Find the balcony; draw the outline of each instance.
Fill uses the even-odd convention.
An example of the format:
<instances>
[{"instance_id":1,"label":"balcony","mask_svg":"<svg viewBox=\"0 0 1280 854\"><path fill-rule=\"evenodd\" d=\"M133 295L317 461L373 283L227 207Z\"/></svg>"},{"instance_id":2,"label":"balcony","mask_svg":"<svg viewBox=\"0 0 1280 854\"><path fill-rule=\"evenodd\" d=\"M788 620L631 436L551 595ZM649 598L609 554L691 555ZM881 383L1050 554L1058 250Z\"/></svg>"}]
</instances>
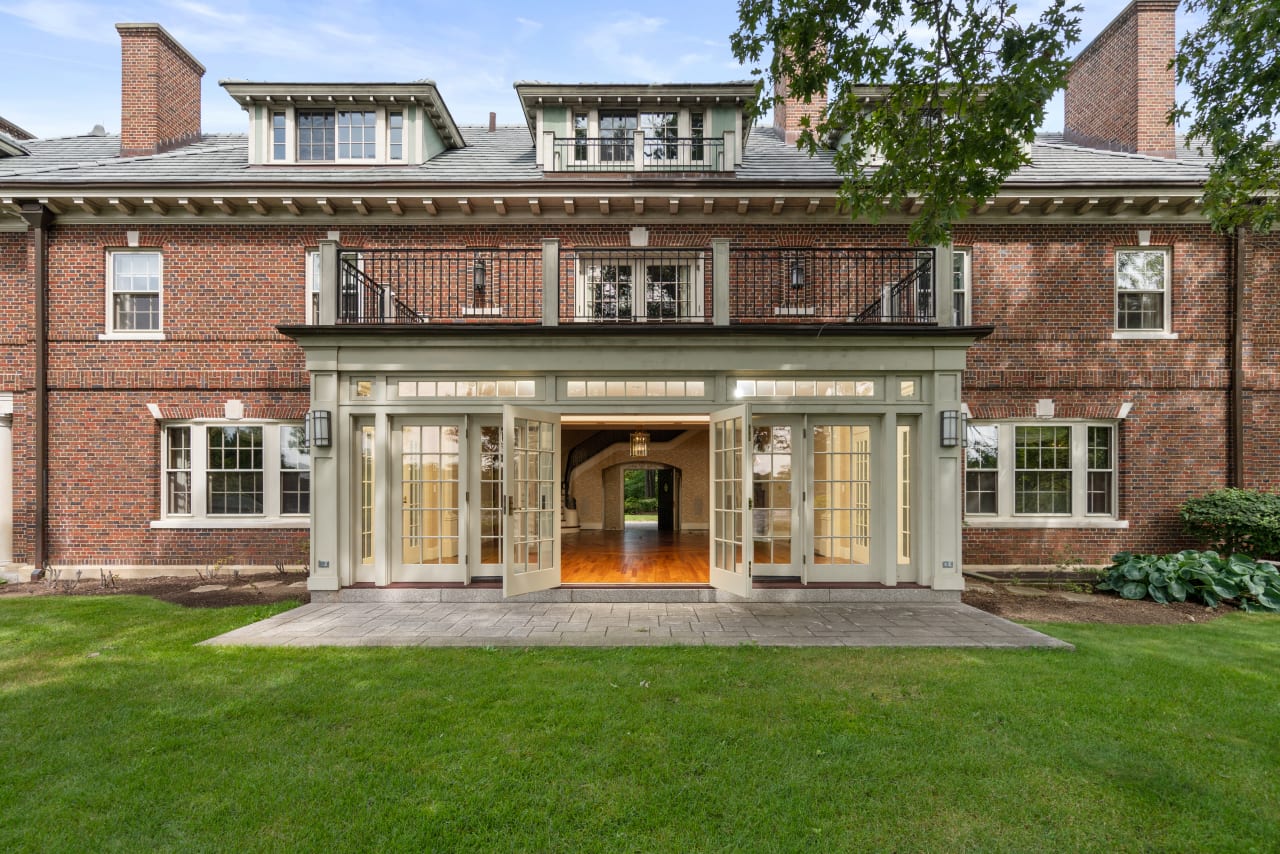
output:
<instances>
[{"instance_id":1,"label":"balcony","mask_svg":"<svg viewBox=\"0 0 1280 854\"><path fill-rule=\"evenodd\" d=\"M937 324L938 269L933 248L744 248L720 239L703 248L561 248L557 240L546 240L541 247L485 248L343 249L332 243L322 244L321 323L348 326L432 325L581 325L640 328L690 324L727 325L920 326Z\"/></svg>"},{"instance_id":2,"label":"balcony","mask_svg":"<svg viewBox=\"0 0 1280 854\"><path fill-rule=\"evenodd\" d=\"M685 138L670 137L662 139L646 136L641 130L630 135L601 138L583 137L551 137L551 158L547 171L558 172L702 172L732 171L733 167L725 160L726 140L722 138L689 137Z\"/></svg>"}]
</instances>

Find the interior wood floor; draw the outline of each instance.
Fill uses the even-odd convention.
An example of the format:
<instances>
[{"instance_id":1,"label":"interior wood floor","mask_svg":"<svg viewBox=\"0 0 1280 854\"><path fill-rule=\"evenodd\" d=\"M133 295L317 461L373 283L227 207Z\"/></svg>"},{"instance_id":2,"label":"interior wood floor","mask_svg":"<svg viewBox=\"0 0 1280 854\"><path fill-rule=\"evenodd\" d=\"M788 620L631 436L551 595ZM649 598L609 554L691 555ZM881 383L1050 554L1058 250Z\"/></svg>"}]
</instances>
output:
<instances>
[{"instance_id":1,"label":"interior wood floor","mask_svg":"<svg viewBox=\"0 0 1280 854\"><path fill-rule=\"evenodd\" d=\"M709 584L709 534L705 532L661 532L655 526L633 525L622 531L595 531L563 532L561 562L561 583L617 584L622 583L677 584Z\"/></svg>"}]
</instances>

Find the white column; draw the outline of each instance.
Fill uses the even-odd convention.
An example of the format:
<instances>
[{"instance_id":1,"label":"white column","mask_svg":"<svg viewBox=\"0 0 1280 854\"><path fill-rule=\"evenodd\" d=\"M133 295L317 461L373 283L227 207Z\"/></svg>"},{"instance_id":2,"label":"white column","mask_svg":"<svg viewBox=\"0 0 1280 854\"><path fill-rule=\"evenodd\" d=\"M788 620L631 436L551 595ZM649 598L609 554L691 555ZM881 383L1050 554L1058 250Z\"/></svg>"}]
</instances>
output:
<instances>
[{"instance_id":1,"label":"white column","mask_svg":"<svg viewBox=\"0 0 1280 854\"><path fill-rule=\"evenodd\" d=\"M961 482L963 459L963 434L959 446L952 448L939 448L941 412L947 410L960 411L961 379L960 373L936 373L934 382L935 392L934 406L927 417L931 422L925 425L925 439L934 450L927 456L934 461L934 480L931 491L929 511L934 517L924 530L932 532L932 588L940 590L963 590L962 565L962 501Z\"/></svg>"},{"instance_id":2,"label":"white column","mask_svg":"<svg viewBox=\"0 0 1280 854\"><path fill-rule=\"evenodd\" d=\"M873 523L881 545L875 552L883 567L883 583L888 586L896 586L898 582L897 549L898 526L897 519L897 499L898 465L897 440L897 413L891 410L886 412L882 421L879 446L880 452L874 463L872 490L874 501Z\"/></svg>"},{"instance_id":3,"label":"white column","mask_svg":"<svg viewBox=\"0 0 1280 854\"><path fill-rule=\"evenodd\" d=\"M730 321L729 278L729 264L730 240L723 238L713 238L711 242L712 248L712 287L713 302L712 311L713 325L726 326Z\"/></svg>"},{"instance_id":4,"label":"white column","mask_svg":"<svg viewBox=\"0 0 1280 854\"><path fill-rule=\"evenodd\" d=\"M344 506L339 481L340 461L348 460L352 443L348 432L340 422L338 407L338 376L336 372L317 371L313 363L311 409L330 412L331 446L327 448L310 447L311 475L311 573L308 579L308 590L333 591L340 588L339 566L352 558L341 553L338 534Z\"/></svg>"}]
</instances>

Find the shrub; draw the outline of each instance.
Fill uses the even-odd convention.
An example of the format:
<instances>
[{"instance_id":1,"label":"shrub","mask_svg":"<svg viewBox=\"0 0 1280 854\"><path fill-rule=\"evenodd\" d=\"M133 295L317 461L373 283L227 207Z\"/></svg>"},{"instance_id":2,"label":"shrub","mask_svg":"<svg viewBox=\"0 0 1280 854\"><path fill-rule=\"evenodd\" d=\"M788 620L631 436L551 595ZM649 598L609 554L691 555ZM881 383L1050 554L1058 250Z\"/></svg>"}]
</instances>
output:
<instances>
[{"instance_id":1,"label":"shrub","mask_svg":"<svg viewBox=\"0 0 1280 854\"><path fill-rule=\"evenodd\" d=\"M1185 532L1215 551L1225 554L1247 554L1257 557L1268 557L1280 554L1280 495L1252 490L1230 488L1215 491L1187 501L1181 506L1180 514Z\"/></svg>"},{"instance_id":2,"label":"shrub","mask_svg":"<svg viewBox=\"0 0 1280 854\"><path fill-rule=\"evenodd\" d=\"M629 497L624 500L624 512L628 515L655 514L658 510L658 498L631 498Z\"/></svg>"},{"instance_id":3,"label":"shrub","mask_svg":"<svg viewBox=\"0 0 1280 854\"><path fill-rule=\"evenodd\" d=\"M1162 604L1174 601L1197 600L1213 608L1224 601L1233 600L1244 611L1280 612L1280 572L1273 565L1259 562L1238 553L1226 559L1212 551L1186 550L1176 554L1163 556L1123 553L1113 556L1114 564L1104 572L1097 589L1114 591L1124 598L1137 600L1149 597Z\"/></svg>"}]
</instances>

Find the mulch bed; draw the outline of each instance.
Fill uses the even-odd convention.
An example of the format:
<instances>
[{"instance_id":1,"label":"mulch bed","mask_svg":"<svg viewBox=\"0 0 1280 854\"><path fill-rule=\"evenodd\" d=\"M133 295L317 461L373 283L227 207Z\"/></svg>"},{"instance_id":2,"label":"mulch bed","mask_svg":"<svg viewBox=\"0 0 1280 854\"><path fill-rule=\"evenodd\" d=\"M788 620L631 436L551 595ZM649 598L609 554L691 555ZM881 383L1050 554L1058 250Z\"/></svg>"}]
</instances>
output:
<instances>
[{"instance_id":1,"label":"mulch bed","mask_svg":"<svg viewBox=\"0 0 1280 854\"><path fill-rule=\"evenodd\" d=\"M305 588L289 586L307 579L303 573L280 574L210 580L190 577L164 577L116 580L115 586L103 587L99 578L84 578L79 582L60 580L54 583L0 584L0 599L52 595L83 596L118 595L143 595L188 607L222 607L292 601L308 603L311 595ZM1206 622L1235 610L1225 606L1214 610L1188 603L1161 605L1149 600L1137 601L1124 600L1113 594L1092 594L1085 602L1069 601L1053 590L1043 597L1020 596L1009 592L1006 585L970 582L970 589L963 594L962 601L976 608L1016 621L1136 624L1165 624ZM213 583L228 585L224 590L194 593L193 589Z\"/></svg>"}]
</instances>

